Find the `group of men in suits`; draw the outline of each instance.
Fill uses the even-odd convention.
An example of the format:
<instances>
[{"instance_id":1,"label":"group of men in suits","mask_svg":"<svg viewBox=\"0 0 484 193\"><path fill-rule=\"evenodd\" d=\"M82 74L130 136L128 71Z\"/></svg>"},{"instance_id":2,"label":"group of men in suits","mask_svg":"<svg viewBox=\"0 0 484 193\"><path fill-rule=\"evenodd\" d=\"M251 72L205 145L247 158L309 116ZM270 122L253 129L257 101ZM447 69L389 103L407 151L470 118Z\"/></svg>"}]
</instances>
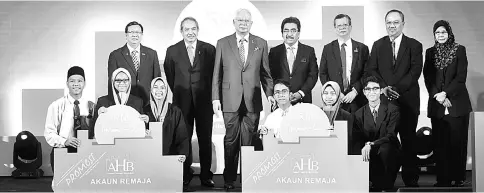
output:
<instances>
[{"instance_id":1,"label":"group of men in suits","mask_svg":"<svg viewBox=\"0 0 484 193\"><path fill-rule=\"evenodd\" d=\"M318 79L318 66L314 48L299 42L301 26L300 21L294 17L283 19L281 26L281 31L284 42L268 51L267 41L251 33L252 19L250 11L246 9L238 9L233 20L235 33L218 40L216 47L197 39L199 28L196 18L188 17L182 20L179 30L184 39L167 49L165 61L163 65L168 83L173 93L173 105L180 107L186 120L190 139L193 134L193 126L197 131L201 169L201 185L214 187L210 169L212 157L211 142L213 114L222 113L225 124L224 151L225 155L224 186L227 190L233 189L237 174L240 146L258 144L257 130L259 123L259 115L262 110L262 100L261 85L271 106L276 106L273 94L273 80L284 80L290 83L291 102L312 103L312 91ZM377 92L383 94L380 106L378 101L377 115L387 117L384 113L399 111L395 132L400 134L404 154L403 169L403 180L407 186L418 186L418 178L415 162L416 158L412 143L415 137L415 131L419 110L419 88L417 83L422 67L422 45L417 41L402 34L403 27L405 23L403 13L398 10L391 10L386 14L385 19L388 35L380 39L373 44L371 55L367 46L351 38L351 18L344 14L337 15L334 20L334 26L338 39L324 46L319 69L320 82L334 81L339 84L342 91L341 99L343 103L342 108L358 116L356 112L367 104L368 94ZM133 78L131 93L141 97L145 103L149 102L150 83L152 79L161 75L156 51L141 45L143 29L140 23L130 22L125 29L127 44L111 53L108 64L108 74L120 67L127 68ZM191 149L184 168L184 185L188 187L194 172L189 168L192 162ZM378 85L368 89L369 82L363 83L363 76L375 76ZM380 149L379 144L369 140L362 149ZM358 113L363 117L355 117L360 120L370 119L377 125L375 117L364 117L365 113ZM381 124L380 130L386 131L388 124ZM392 111L382 110L388 106ZM374 105L366 109L375 109Z\"/></svg>"}]
</instances>

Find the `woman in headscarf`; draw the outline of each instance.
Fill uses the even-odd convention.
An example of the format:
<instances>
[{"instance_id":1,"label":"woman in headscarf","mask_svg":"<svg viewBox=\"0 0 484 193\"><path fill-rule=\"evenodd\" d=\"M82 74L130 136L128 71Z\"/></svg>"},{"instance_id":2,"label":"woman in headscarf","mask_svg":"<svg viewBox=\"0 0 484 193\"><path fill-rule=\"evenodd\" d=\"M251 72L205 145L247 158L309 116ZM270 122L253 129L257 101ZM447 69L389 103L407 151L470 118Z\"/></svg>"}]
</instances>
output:
<instances>
[{"instance_id":1,"label":"woman in headscarf","mask_svg":"<svg viewBox=\"0 0 484 193\"><path fill-rule=\"evenodd\" d=\"M341 95L341 91L338 83L333 81L328 81L323 85L321 94L322 100L322 109L327 116L330 122L330 130L334 130L334 121L339 120L337 121L346 120L347 122L348 144L348 153L351 155L356 155L359 151L354 152L352 146L352 123L352 115L348 112L341 108L340 107L342 101Z\"/></svg>"},{"instance_id":2,"label":"woman in headscarf","mask_svg":"<svg viewBox=\"0 0 484 193\"><path fill-rule=\"evenodd\" d=\"M144 107L144 112L146 112L149 118L149 122L162 122L163 150L163 155L180 155L179 160L180 162L184 162L189 152L189 147L190 139L189 139L185 121L181 109L168 102L169 87L164 79L160 77L158 77L152 80L151 85L150 104Z\"/></svg>"},{"instance_id":3,"label":"woman in headscarf","mask_svg":"<svg viewBox=\"0 0 484 193\"><path fill-rule=\"evenodd\" d=\"M103 96L98 99L94 113L94 123L100 114L107 112L107 108L114 105L126 105L131 107L138 111L141 115L140 114L140 119L147 123L148 123L149 119L147 115L143 114L143 103L142 99L136 96L130 94L131 86L131 80L130 73L126 69L122 68L118 68L113 72L112 77L112 86L113 92L112 96L110 95Z\"/></svg>"},{"instance_id":4,"label":"woman in headscarf","mask_svg":"<svg viewBox=\"0 0 484 193\"><path fill-rule=\"evenodd\" d=\"M465 47L455 42L455 38L450 23L444 20L440 20L435 23L433 29L435 44L426 50L424 67L423 72L426 86L429 94L428 107L428 117L431 118L433 142L434 142L434 154L436 159L437 182L434 186L444 187L451 186L463 186L466 174L467 146L468 137L469 115L472 109L468 92L466 85L466 80L468 64Z\"/></svg>"}]
</instances>

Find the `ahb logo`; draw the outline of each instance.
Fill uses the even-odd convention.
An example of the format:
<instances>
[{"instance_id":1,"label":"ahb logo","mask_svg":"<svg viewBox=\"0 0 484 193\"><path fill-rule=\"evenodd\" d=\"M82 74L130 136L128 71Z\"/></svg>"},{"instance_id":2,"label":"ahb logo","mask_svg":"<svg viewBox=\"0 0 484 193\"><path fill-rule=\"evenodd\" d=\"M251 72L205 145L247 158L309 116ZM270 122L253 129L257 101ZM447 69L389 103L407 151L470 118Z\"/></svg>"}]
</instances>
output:
<instances>
[{"instance_id":1,"label":"ahb logo","mask_svg":"<svg viewBox=\"0 0 484 193\"><path fill-rule=\"evenodd\" d=\"M130 161L130 160L125 158L121 159L116 157L114 157L106 159L106 162L107 174L134 174L134 162Z\"/></svg>"},{"instance_id":2,"label":"ahb logo","mask_svg":"<svg viewBox=\"0 0 484 193\"><path fill-rule=\"evenodd\" d=\"M312 173L318 173L319 167L319 162L315 160L314 155L305 155L292 159L294 160L293 173L299 173L303 174Z\"/></svg>"}]
</instances>

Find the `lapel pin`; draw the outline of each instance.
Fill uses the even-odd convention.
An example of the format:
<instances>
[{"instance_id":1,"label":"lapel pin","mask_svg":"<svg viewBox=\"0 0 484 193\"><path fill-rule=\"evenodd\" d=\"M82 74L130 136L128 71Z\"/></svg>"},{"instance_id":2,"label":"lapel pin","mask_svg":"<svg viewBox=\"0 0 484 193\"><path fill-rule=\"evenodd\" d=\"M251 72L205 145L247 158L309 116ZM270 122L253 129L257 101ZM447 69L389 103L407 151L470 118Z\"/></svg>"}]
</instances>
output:
<instances>
[{"instance_id":1,"label":"lapel pin","mask_svg":"<svg viewBox=\"0 0 484 193\"><path fill-rule=\"evenodd\" d=\"M259 49L259 47L255 47L254 51L258 51Z\"/></svg>"},{"instance_id":2,"label":"lapel pin","mask_svg":"<svg viewBox=\"0 0 484 193\"><path fill-rule=\"evenodd\" d=\"M358 49L356 47L354 51L356 54L358 51Z\"/></svg>"},{"instance_id":3,"label":"lapel pin","mask_svg":"<svg viewBox=\"0 0 484 193\"><path fill-rule=\"evenodd\" d=\"M304 58L300 61L302 62L306 62L307 61L306 58Z\"/></svg>"},{"instance_id":4,"label":"lapel pin","mask_svg":"<svg viewBox=\"0 0 484 193\"><path fill-rule=\"evenodd\" d=\"M145 55L145 53L142 53L142 55Z\"/></svg>"},{"instance_id":5,"label":"lapel pin","mask_svg":"<svg viewBox=\"0 0 484 193\"><path fill-rule=\"evenodd\" d=\"M201 53L199 50L198 54L200 55Z\"/></svg>"}]
</instances>

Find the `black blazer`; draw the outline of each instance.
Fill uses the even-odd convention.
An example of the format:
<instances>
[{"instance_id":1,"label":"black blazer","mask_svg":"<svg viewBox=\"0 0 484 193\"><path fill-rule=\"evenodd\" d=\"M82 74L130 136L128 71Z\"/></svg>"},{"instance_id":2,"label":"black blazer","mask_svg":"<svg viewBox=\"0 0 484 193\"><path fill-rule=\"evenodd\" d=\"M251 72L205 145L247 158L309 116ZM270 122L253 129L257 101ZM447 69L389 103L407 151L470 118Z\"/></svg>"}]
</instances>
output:
<instances>
[{"instance_id":1,"label":"black blazer","mask_svg":"<svg viewBox=\"0 0 484 193\"><path fill-rule=\"evenodd\" d=\"M289 73L289 65L287 61L286 48L284 43L270 49L269 58L270 70L273 80L281 79L289 82L291 86L290 91L294 93L300 90L306 95L302 98L302 102L308 103L312 103L312 91L317 81L318 68L314 48L306 45L299 42L295 60L293 66L292 73Z\"/></svg>"},{"instance_id":2,"label":"black blazer","mask_svg":"<svg viewBox=\"0 0 484 193\"><path fill-rule=\"evenodd\" d=\"M380 103L377 120L375 124L371 110L368 104L362 107L354 113L353 138L353 146L355 151L360 150L364 147L365 143L369 141L375 143L373 144L377 147L385 143L389 143L393 144L395 148L400 148L400 143L396 135L395 130L396 127L399 123L400 118L399 107L396 106L390 103L386 104ZM377 133L376 138L371 138L370 135L369 130L377 127Z\"/></svg>"},{"instance_id":3,"label":"black blazer","mask_svg":"<svg viewBox=\"0 0 484 193\"><path fill-rule=\"evenodd\" d=\"M212 89L212 83L215 54L215 47L208 43L198 40L197 42L193 67L190 62L184 41L183 40L167 48L166 57L164 63L164 68L168 84L173 93L173 105L180 107L183 112L188 112L193 100L195 108L206 109L212 113L211 91Z\"/></svg>"},{"instance_id":4,"label":"black blazer","mask_svg":"<svg viewBox=\"0 0 484 193\"><path fill-rule=\"evenodd\" d=\"M140 66L138 71L135 70L134 64L130 55L129 50L126 44L124 46L115 50L110 53L108 63L108 95L112 95L112 87L111 80L112 74L116 69L121 67L126 69L130 72L131 80L131 94L136 96L142 99L145 105L149 104L149 100L151 85L151 81L155 78L161 76L161 71L158 59L157 52L150 48L140 45Z\"/></svg>"},{"instance_id":5,"label":"black blazer","mask_svg":"<svg viewBox=\"0 0 484 193\"><path fill-rule=\"evenodd\" d=\"M339 45L338 40L335 40L330 43L325 45L322 52L319 72L320 80L323 86L327 81L334 81L338 83L341 89L343 89L343 71L341 62L340 49ZM354 87L358 93L358 98L364 99L363 91L361 80L363 77L365 67L369 57L369 51L368 47L364 44L359 42L352 39L352 53L353 53L351 70L350 85L350 89L346 92L342 90L345 94L350 91Z\"/></svg>"},{"instance_id":6,"label":"black blazer","mask_svg":"<svg viewBox=\"0 0 484 193\"><path fill-rule=\"evenodd\" d=\"M388 36L386 36L376 41L373 45L369 62L367 66L366 73L370 73L378 77L381 81L380 86L383 88L389 85L395 87L400 96L397 100L391 101L397 104L410 109L418 115L420 112L420 100L418 80L422 71L423 63L423 59L422 52L423 54L422 44L416 40L408 37L402 34L402 38L398 52L395 67L393 64L393 58L391 42Z\"/></svg>"},{"instance_id":7,"label":"black blazer","mask_svg":"<svg viewBox=\"0 0 484 193\"><path fill-rule=\"evenodd\" d=\"M425 63L423 72L426 86L429 93L428 108L428 118L439 118L444 116L445 108L443 105L438 103L439 102L432 97L437 93L445 91L447 97L452 104L452 107L448 109L450 116L455 117L463 116L471 112L472 108L467 88L466 87L466 82L468 63L465 46L460 45L457 50L457 53L451 64L442 70L436 68L435 65L436 60L435 58L436 48L432 47L426 50Z\"/></svg>"}]
</instances>

